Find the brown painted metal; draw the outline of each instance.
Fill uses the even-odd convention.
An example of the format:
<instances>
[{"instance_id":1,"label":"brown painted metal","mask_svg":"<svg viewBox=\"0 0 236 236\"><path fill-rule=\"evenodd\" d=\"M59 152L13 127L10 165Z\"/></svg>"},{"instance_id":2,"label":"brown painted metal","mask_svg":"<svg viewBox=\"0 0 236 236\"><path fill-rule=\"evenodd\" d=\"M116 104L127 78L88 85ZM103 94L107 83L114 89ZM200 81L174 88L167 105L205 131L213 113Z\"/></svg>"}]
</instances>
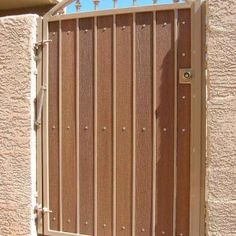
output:
<instances>
[{"instance_id":1,"label":"brown painted metal","mask_svg":"<svg viewBox=\"0 0 236 236\"><path fill-rule=\"evenodd\" d=\"M144 233L147 235L151 235L152 225L151 227L152 217L152 166L153 162L152 157L153 153L152 152L152 116L152 97L153 69L152 71L153 64L152 60L153 40L152 33L153 13L140 13L136 15L136 89L136 171L136 236L143 235Z\"/></svg>"},{"instance_id":2,"label":"brown painted metal","mask_svg":"<svg viewBox=\"0 0 236 236\"><path fill-rule=\"evenodd\" d=\"M117 52L116 63L116 104L116 113L117 119L116 131L117 135L116 156L117 162L116 164L117 178L116 182L117 186L117 200L116 204L117 208L117 226L116 235L125 236L131 235L132 229L132 221L131 223L132 215L132 93L132 22L132 14L124 15L117 16L116 21L117 28L116 37Z\"/></svg>"},{"instance_id":3,"label":"brown painted metal","mask_svg":"<svg viewBox=\"0 0 236 236\"><path fill-rule=\"evenodd\" d=\"M97 118L97 165L97 176L98 190L97 194L98 200L98 217L97 215L98 224L97 229L98 235L111 236L112 234L112 224L113 198L112 185L113 181L112 174L112 153L113 126L112 119L113 115L112 110L112 103L113 99L112 92L113 83L112 72L113 67L112 58L112 37L113 33L112 29L113 25L113 19L112 15L107 17L98 17L97 48L97 65L98 69L97 80Z\"/></svg>"},{"instance_id":4,"label":"brown painted metal","mask_svg":"<svg viewBox=\"0 0 236 236\"><path fill-rule=\"evenodd\" d=\"M50 52L49 57L49 78L50 76L49 85L49 108L50 106L49 113L49 157L50 155L49 164L49 191L50 203L49 208L53 211L50 215L50 228L54 230L59 230L60 218L59 219L60 213L60 194L59 190L60 186L59 179L59 122L59 79L58 81L59 76L58 72L59 64L58 56L59 48L59 22L54 22L49 24L49 39L52 40L49 47Z\"/></svg>"},{"instance_id":5,"label":"brown painted metal","mask_svg":"<svg viewBox=\"0 0 236 236\"><path fill-rule=\"evenodd\" d=\"M83 19L79 21L79 58L78 56L79 64L79 81L77 81L79 85L79 97L76 102L79 103L79 124L79 184L80 206L79 210L80 216L80 233L89 235L93 235L94 209L93 210L94 184L94 180L93 176L94 170L94 144L93 140L94 132L94 85L93 81L94 73L93 67L94 53L93 39L94 35L94 21L92 17L88 19Z\"/></svg>"},{"instance_id":6,"label":"brown painted metal","mask_svg":"<svg viewBox=\"0 0 236 236\"><path fill-rule=\"evenodd\" d=\"M49 121L48 125L49 139L49 188L49 208L53 211L50 215L50 236L58 235L67 236L68 231L73 235L116 236L169 235L189 235L190 171L191 84L177 84L177 70L181 68L191 68L191 47L190 10L178 10L179 20L178 57L176 61L175 22L176 10L171 10L82 18L49 22L49 37L52 41L49 45ZM175 201L175 183L177 183L176 202Z\"/></svg>"},{"instance_id":7,"label":"brown painted metal","mask_svg":"<svg viewBox=\"0 0 236 236\"><path fill-rule=\"evenodd\" d=\"M62 74L62 95L61 93L62 100L61 113L62 121L61 125L62 139L62 145L61 143L62 151L62 168L61 166L62 174L62 221L62 228L64 232L76 232L77 220L76 214L77 194L76 190L77 186L76 149L76 103L76 77L75 64L76 38L76 20L69 20L67 21L62 21L61 25L62 29L62 34L61 38L63 47L61 52L62 62L61 68Z\"/></svg>"},{"instance_id":8,"label":"brown painted metal","mask_svg":"<svg viewBox=\"0 0 236 236\"><path fill-rule=\"evenodd\" d=\"M182 84L178 83L178 93L177 97L178 103L177 131L178 132L177 139L177 188L176 211L176 235L189 235L189 218L190 190L190 137L191 105L191 84ZM183 68L191 68L191 21L190 17L191 11L189 10L179 10L178 15L179 36L178 47L178 69Z\"/></svg>"},{"instance_id":9,"label":"brown painted metal","mask_svg":"<svg viewBox=\"0 0 236 236\"><path fill-rule=\"evenodd\" d=\"M157 126L157 181L157 192L156 196L157 200L156 209L157 214L156 219L156 235L173 235L173 213L174 191L174 116L174 105L175 99L174 92L175 88L174 63L174 11L165 11L157 13L157 38L155 39L157 42L157 49L156 53L157 61L156 69L157 71L156 84L157 108L156 112Z\"/></svg>"}]
</instances>

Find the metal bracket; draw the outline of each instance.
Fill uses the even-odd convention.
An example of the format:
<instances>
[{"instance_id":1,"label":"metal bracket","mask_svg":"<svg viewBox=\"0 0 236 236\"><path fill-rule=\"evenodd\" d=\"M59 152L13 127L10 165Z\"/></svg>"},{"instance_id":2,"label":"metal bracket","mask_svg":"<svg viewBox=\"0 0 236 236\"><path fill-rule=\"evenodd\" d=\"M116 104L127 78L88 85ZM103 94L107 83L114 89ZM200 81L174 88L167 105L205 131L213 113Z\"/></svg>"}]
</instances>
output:
<instances>
[{"instance_id":1,"label":"metal bracket","mask_svg":"<svg viewBox=\"0 0 236 236\"><path fill-rule=\"evenodd\" d=\"M41 124L41 119L43 107L44 100L44 96L47 89L46 86L42 86L40 92L40 97L41 98L37 99L37 105L38 103L37 107L38 107L37 113L37 117L35 121L35 124L38 128Z\"/></svg>"},{"instance_id":2,"label":"metal bracket","mask_svg":"<svg viewBox=\"0 0 236 236\"><path fill-rule=\"evenodd\" d=\"M192 69L190 68L183 68L185 69L180 69L179 72L179 83L182 84L191 84L192 78L193 80L193 76Z\"/></svg>"},{"instance_id":3,"label":"metal bracket","mask_svg":"<svg viewBox=\"0 0 236 236\"><path fill-rule=\"evenodd\" d=\"M38 50L39 48L40 47L41 47L48 43L52 41L53 40L46 40L39 42L35 43L35 49Z\"/></svg>"},{"instance_id":4,"label":"metal bracket","mask_svg":"<svg viewBox=\"0 0 236 236\"><path fill-rule=\"evenodd\" d=\"M41 204L39 205L37 204L34 209L35 214L39 215L37 214L41 213L42 214L48 213L52 213L52 210L47 209L49 208L43 207L42 208Z\"/></svg>"}]
</instances>

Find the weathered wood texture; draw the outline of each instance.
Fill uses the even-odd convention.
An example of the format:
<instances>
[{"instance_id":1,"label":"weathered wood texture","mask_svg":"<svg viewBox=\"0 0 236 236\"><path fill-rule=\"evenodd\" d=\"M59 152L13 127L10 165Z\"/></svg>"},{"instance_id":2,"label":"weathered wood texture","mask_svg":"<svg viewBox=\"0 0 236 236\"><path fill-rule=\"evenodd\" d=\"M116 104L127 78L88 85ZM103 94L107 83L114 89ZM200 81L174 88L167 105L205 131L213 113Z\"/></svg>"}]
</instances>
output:
<instances>
[{"instance_id":1,"label":"weathered wood texture","mask_svg":"<svg viewBox=\"0 0 236 236\"><path fill-rule=\"evenodd\" d=\"M131 219L132 217L132 93L132 29L132 15L122 15L117 17L117 32L116 43L117 55L116 62L117 60L116 79L116 95L117 93L116 102L116 109L117 123L116 127L117 137L116 153L117 163L117 203L117 226L116 235L125 236L131 235L132 229Z\"/></svg>"},{"instance_id":2,"label":"weathered wood texture","mask_svg":"<svg viewBox=\"0 0 236 236\"><path fill-rule=\"evenodd\" d=\"M151 235L152 209L152 160L153 156L152 149L152 138L153 126L152 128L153 120L152 105L153 65L153 57L152 59L153 42L152 31L153 13L142 13L137 15L136 18L137 27L136 25L136 171L136 234L137 236L145 234L147 235Z\"/></svg>"},{"instance_id":3,"label":"weathered wood texture","mask_svg":"<svg viewBox=\"0 0 236 236\"><path fill-rule=\"evenodd\" d=\"M69 20L67 21L62 21L61 28L62 26L62 34L61 38L62 42L62 49L61 53L62 61L61 69L62 73L62 85L61 89L62 94L60 94L62 100L61 115L61 126L62 138L61 142L62 152L62 164L61 168L62 182L62 225L63 231L68 232L76 232L77 220L77 216L76 212L77 206L77 188L76 147L76 76L76 30L76 20Z\"/></svg>"},{"instance_id":4,"label":"weathered wood texture","mask_svg":"<svg viewBox=\"0 0 236 236\"><path fill-rule=\"evenodd\" d=\"M98 127L98 144L97 149L98 171L98 175L97 179L98 183L98 230L98 235L108 236L112 235L112 226L113 198L112 186L113 182L112 173L112 164L113 156L112 152L113 128L113 123L112 119L113 115L112 111L113 91L113 75L112 71L113 67L112 59L113 45L112 41L113 31L113 19L112 15L107 17L98 17L98 30L97 41L98 47L97 51L98 57L97 91L98 117L97 123Z\"/></svg>"},{"instance_id":5,"label":"weathered wood texture","mask_svg":"<svg viewBox=\"0 0 236 236\"><path fill-rule=\"evenodd\" d=\"M49 187L49 201L50 203L49 208L53 211L50 215L50 228L54 230L59 230L60 216L60 201L59 164L59 62L58 58L59 52L59 22L54 22L49 24L49 39L53 41L49 44L49 87L49 121L48 125L49 129Z\"/></svg>"},{"instance_id":6,"label":"weathered wood texture","mask_svg":"<svg viewBox=\"0 0 236 236\"><path fill-rule=\"evenodd\" d=\"M157 41L157 53L156 51L157 63L156 67L157 73L156 84L157 108L156 112L157 126L157 191L156 197L157 199L156 206L156 235L173 235L173 213L174 191L174 108L175 96L174 98L175 89L174 44L174 11L166 11L157 13L157 39L153 39Z\"/></svg>"},{"instance_id":7,"label":"weathered wood texture","mask_svg":"<svg viewBox=\"0 0 236 236\"><path fill-rule=\"evenodd\" d=\"M94 70L93 71L94 51L93 41L94 33L94 21L91 17L90 19L83 19L79 21L79 58L78 56L79 64L79 81L77 81L79 88L79 96L77 99L77 103L79 103L79 124L79 175L80 213L80 233L88 235L93 235L94 211L93 207L94 197L94 180L93 176L94 170L94 138L93 140L94 132Z\"/></svg>"},{"instance_id":8,"label":"weathered wood texture","mask_svg":"<svg viewBox=\"0 0 236 236\"><path fill-rule=\"evenodd\" d=\"M189 214L190 192L190 131L191 109L191 86L188 84L178 84L178 93L177 97L178 101L178 110L177 127L178 131L177 144L177 189L176 212L176 234L179 235L182 233L184 235L189 235ZM178 69L183 68L191 68L191 31L190 10L180 10L178 20L179 30L178 53Z\"/></svg>"}]
</instances>

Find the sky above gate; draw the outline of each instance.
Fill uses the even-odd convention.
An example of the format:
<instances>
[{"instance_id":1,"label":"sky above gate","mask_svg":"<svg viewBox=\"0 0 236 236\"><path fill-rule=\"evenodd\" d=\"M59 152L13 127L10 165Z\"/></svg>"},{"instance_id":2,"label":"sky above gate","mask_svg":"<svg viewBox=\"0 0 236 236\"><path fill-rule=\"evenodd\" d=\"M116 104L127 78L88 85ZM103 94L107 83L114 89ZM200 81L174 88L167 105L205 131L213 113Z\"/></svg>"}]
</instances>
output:
<instances>
[{"instance_id":1,"label":"sky above gate","mask_svg":"<svg viewBox=\"0 0 236 236\"><path fill-rule=\"evenodd\" d=\"M94 9L94 5L92 0L81 0L81 6L82 4L81 11L82 12L92 11ZM101 10L105 9L109 9L113 8L113 0L100 0L99 6L98 9ZM133 0L117 0L117 7L127 7L132 6L132 4ZM153 0L136 0L137 4L135 5L140 6L141 6L153 4ZM67 13L72 13L76 12L75 7L75 2L67 7ZM158 4L168 4L173 3L173 0L157 0Z\"/></svg>"}]
</instances>

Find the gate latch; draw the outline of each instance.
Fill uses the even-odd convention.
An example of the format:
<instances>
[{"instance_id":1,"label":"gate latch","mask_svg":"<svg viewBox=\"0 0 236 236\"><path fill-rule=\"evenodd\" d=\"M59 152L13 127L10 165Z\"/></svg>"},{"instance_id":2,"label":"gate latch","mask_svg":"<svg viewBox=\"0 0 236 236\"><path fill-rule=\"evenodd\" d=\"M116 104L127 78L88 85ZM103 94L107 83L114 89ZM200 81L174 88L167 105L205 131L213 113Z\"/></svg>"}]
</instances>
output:
<instances>
[{"instance_id":1,"label":"gate latch","mask_svg":"<svg viewBox=\"0 0 236 236\"><path fill-rule=\"evenodd\" d=\"M185 69L180 69L179 72L179 83L182 84L191 84L191 83L193 76L192 69L190 68L183 68Z\"/></svg>"}]
</instances>

